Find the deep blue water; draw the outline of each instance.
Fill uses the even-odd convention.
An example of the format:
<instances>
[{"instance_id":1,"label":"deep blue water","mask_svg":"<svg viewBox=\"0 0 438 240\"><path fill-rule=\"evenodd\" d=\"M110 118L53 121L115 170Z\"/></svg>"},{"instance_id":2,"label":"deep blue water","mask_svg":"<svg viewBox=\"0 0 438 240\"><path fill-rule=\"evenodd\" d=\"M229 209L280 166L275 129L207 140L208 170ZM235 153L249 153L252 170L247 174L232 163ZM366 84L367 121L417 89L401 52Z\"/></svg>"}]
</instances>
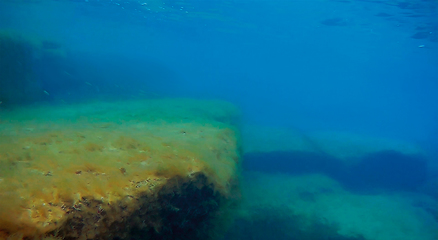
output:
<instances>
[{"instance_id":1,"label":"deep blue water","mask_svg":"<svg viewBox=\"0 0 438 240\"><path fill-rule=\"evenodd\" d=\"M437 1L324 1L149 1L106 1L5 1L1 2L0 27L59 43L68 52L66 62L54 62L44 58L38 68L41 84L55 95L64 95L68 92L76 93L86 80L100 89L91 94L128 92L135 95L139 86L146 91L169 96L216 97L232 101L241 106L249 122L299 128L304 130L327 129L357 131L418 141L436 141L437 122L438 54L438 38ZM123 89L113 89L115 83Z\"/></svg>"},{"instance_id":2,"label":"deep blue water","mask_svg":"<svg viewBox=\"0 0 438 240\"><path fill-rule=\"evenodd\" d=\"M438 150L438 0L396 0L392 1L350 0L310 0L306 1L284 0L227 0L223 1L179 0L57 0L0 0L0 30L14 32L28 38L44 39L43 48L63 52L60 58L49 54L35 57L32 67L36 77L36 84L49 93L42 100L52 102L62 101L71 102L102 97L116 98L167 97L216 98L233 102L242 109L244 123L297 130L303 133L323 131L339 131L400 140L420 145L428 156L404 156L399 153L385 151L363 156L363 163L345 166L338 159L321 155L308 155L297 152L273 152L260 155L254 154L245 155L248 165L244 165L246 170L274 173L281 172L294 175L321 172L341 182L347 190L363 192L375 188L388 190L415 191L432 178L437 178ZM265 158L273 159L276 165L263 162ZM291 165L287 159L299 159Z\"/></svg>"}]
</instances>

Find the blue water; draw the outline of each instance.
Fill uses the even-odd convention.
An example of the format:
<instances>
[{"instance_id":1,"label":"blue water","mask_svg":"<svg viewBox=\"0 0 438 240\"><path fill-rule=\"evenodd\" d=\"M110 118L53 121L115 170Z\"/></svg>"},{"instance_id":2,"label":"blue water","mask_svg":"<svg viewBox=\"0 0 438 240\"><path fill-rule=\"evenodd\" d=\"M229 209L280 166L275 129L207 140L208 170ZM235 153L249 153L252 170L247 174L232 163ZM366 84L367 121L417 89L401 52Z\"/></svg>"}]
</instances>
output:
<instances>
[{"instance_id":1,"label":"blue water","mask_svg":"<svg viewBox=\"0 0 438 240\"><path fill-rule=\"evenodd\" d=\"M246 171L296 175L322 173L339 181L344 188L358 194L376 194L371 189L383 186L383 191L418 191L423 186L437 186L438 150L438 0L396 0L392 1L350 0L310 0L306 1L264 0L227 0L223 1L179 0L70 0L48 1L28 0L0 0L0 30L8 30L27 37L47 40L46 48L62 51L62 58L45 55L36 57L33 66L37 84L47 93L42 100L49 102L74 102L88 99L115 98L140 98L183 97L227 100L237 105L242 111L243 124L295 130L305 135L317 132L344 132L408 142L423 149L425 154L417 159L394 152L380 152L361 157L363 164L335 167L341 164L325 152L303 157L296 152L279 150L259 156L247 154L248 167ZM438 211L436 205L430 210L437 219L427 220L432 229L438 225ZM427 195L438 201L438 192L429 189ZM290 158L300 160L291 165L281 163ZM349 172L356 172L363 177L358 180ZM279 160L270 163L264 162L266 158ZM381 169L377 178L373 169ZM334 165L326 168L327 162Z\"/></svg>"}]
</instances>

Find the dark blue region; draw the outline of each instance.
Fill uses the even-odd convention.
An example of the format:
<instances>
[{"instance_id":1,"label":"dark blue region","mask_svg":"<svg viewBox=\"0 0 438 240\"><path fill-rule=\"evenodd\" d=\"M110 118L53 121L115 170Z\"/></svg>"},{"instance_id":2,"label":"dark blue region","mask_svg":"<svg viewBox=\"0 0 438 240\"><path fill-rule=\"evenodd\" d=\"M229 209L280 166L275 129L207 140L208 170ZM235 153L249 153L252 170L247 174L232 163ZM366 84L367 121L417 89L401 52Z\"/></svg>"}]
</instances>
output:
<instances>
[{"instance_id":1,"label":"dark blue region","mask_svg":"<svg viewBox=\"0 0 438 240\"><path fill-rule=\"evenodd\" d=\"M288 208L276 208L256 208L252 210L252 214L256 217L250 220L242 219L237 219L223 239L232 240L236 239L243 240L264 240L268 239L283 240L365 240L364 236L359 236L349 237L340 235L337 231L337 227L324 223L320 220L314 220L308 225L303 221L303 217L293 214Z\"/></svg>"},{"instance_id":2,"label":"dark blue region","mask_svg":"<svg viewBox=\"0 0 438 240\"><path fill-rule=\"evenodd\" d=\"M345 161L327 155L316 153L292 151L288 152L278 151L277 152L259 153L249 153L244 156L243 170L248 170L272 173L302 174L319 173L327 175L338 181L350 191L371 192L379 191L383 190L388 191L416 191L427 181L428 171L427 160L421 156L411 155L407 155L394 151L383 151L369 154L359 159L355 159L353 164L349 164Z\"/></svg>"}]
</instances>

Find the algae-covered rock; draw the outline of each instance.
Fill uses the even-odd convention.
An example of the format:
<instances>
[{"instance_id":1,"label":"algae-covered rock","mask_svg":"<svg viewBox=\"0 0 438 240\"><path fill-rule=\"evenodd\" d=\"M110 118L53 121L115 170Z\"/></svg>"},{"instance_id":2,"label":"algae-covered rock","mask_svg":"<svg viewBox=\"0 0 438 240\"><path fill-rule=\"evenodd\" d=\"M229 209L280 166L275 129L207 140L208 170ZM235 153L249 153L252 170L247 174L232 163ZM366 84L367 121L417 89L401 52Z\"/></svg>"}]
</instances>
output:
<instances>
[{"instance_id":1,"label":"algae-covered rock","mask_svg":"<svg viewBox=\"0 0 438 240\"><path fill-rule=\"evenodd\" d=\"M50 237L74 239L134 239L140 236L144 239L167 239L176 234L188 239L207 238L213 222L224 215L223 211L232 201L238 189L236 184L240 155L238 132L233 124L238 117L238 111L231 105L222 102L186 100L160 100L136 101L25 108L1 112L0 137L0 238Z\"/></svg>"}]
</instances>

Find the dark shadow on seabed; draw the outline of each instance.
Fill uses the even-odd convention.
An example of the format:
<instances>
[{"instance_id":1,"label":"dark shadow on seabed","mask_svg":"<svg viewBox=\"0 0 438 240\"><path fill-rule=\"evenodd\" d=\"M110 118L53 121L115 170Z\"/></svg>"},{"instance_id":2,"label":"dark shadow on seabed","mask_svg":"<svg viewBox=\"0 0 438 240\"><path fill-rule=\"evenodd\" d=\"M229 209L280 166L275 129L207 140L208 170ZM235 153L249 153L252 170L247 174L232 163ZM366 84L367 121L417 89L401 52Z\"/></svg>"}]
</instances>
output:
<instances>
[{"instance_id":1,"label":"dark shadow on seabed","mask_svg":"<svg viewBox=\"0 0 438 240\"><path fill-rule=\"evenodd\" d=\"M272 173L300 174L319 173L327 175L341 183L347 189L351 191L368 192L372 192L377 190L394 191L415 191L424 184L427 180L428 171L426 159L421 156L411 155L407 155L394 151L383 151L370 154L364 156L359 159L354 159L352 163L319 153L292 151L288 152L276 151L277 152L259 153L248 153L244 157L243 169Z\"/></svg>"}]
</instances>

